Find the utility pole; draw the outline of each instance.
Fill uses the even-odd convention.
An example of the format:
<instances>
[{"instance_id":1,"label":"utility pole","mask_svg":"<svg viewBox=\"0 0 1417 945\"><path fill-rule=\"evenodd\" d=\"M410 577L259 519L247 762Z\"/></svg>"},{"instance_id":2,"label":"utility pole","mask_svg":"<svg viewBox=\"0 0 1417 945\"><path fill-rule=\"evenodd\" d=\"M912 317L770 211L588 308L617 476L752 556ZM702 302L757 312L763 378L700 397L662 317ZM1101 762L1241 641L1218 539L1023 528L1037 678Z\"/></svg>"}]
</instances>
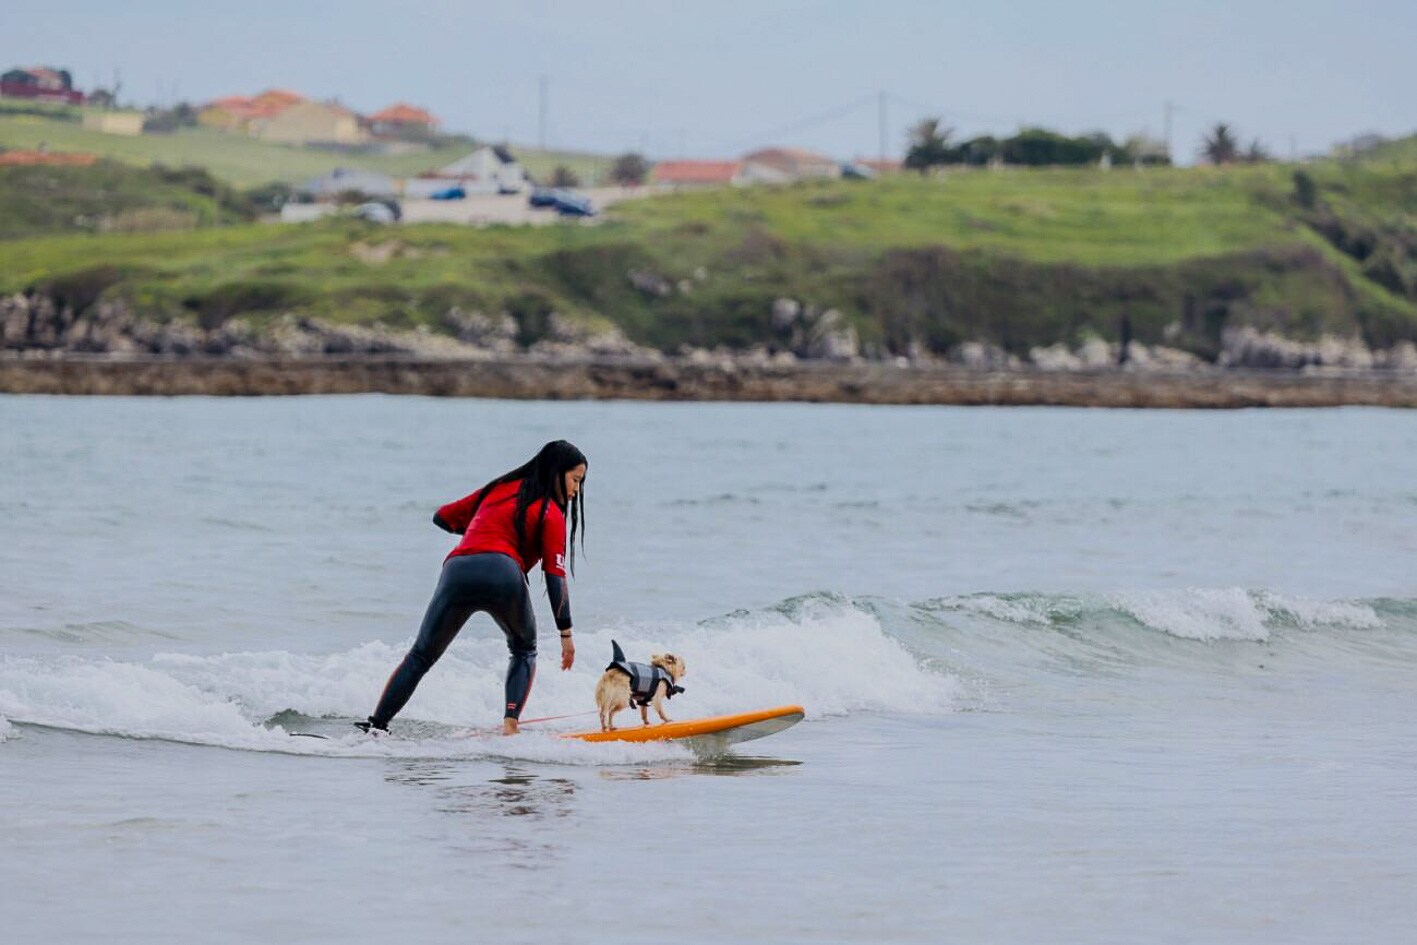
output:
<instances>
[{"instance_id":1,"label":"utility pole","mask_svg":"<svg viewBox=\"0 0 1417 945\"><path fill-rule=\"evenodd\" d=\"M881 172L884 173L885 163L887 157L888 117L887 119L888 92L882 91L879 93L878 116L879 127L878 154Z\"/></svg>"},{"instance_id":2,"label":"utility pole","mask_svg":"<svg viewBox=\"0 0 1417 945\"><path fill-rule=\"evenodd\" d=\"M1168 100L1164 104L1163 137L1167 159L1173 164L1175 164L1172 151L1172 118L1175 107L1174 103Z\"/></svg>"},{"instance_id":3,"label":"utility pole","mask_svg":"<svg viewBox=\"0 0 1417 945\"><path fill-rule=\"evenodd\" d=\"M540 78L539 87L539 149L545 151L547 147L548 106L549 90L549 77L543 74Z\"/></svg>"}]
</instances>

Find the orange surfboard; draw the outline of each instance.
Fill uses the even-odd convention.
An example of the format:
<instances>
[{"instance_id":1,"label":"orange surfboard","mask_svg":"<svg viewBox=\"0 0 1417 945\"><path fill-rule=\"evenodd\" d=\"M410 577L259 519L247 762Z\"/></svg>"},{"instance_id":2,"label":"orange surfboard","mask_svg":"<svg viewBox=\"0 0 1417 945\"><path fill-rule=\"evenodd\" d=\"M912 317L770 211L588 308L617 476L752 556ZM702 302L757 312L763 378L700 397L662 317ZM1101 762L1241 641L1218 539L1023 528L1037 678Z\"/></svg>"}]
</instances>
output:
<instances>
[{"instance_id":1,"label":"orange surfboard","mask_svg":"<svg viewBox=\"0 0 1417 945\"><path fill-rule=\"evenodd\" d=\"M785 730L803 719L805 711L800 705L789 705L749 712L649 725L634 724L610 731L594 731L569 733L563 737L575 738L590 742L606 742L611 741L640 742L702 738L726 745L760 738Z\"/></svg>"}]
</instances>

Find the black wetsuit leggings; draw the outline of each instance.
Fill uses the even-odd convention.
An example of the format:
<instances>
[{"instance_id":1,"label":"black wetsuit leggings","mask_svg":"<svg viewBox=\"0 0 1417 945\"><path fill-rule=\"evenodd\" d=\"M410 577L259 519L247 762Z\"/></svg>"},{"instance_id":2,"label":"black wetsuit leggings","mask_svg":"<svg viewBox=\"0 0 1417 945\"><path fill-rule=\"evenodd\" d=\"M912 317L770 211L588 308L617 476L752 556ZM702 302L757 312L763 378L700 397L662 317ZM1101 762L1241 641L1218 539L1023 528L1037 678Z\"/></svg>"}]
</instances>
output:
<instances>
[{"instance_id":1,"label":"black wetsuit leggings","mask_svg":"<svg viewBox=\"0 0 1417 945\"><path fill-rule=\"evenodd\" d=\"M485 610L504 632L511 653L505 684L506 705L505 718L518 719L529 695L534 676L537 651L535 618L526 579L518 564L511 557L496 552L451 557L445 564L414 644L391 677L369 721L383 728L407 703L421 679L443 653L473 613Z\"/></svg>"}]
</instances>

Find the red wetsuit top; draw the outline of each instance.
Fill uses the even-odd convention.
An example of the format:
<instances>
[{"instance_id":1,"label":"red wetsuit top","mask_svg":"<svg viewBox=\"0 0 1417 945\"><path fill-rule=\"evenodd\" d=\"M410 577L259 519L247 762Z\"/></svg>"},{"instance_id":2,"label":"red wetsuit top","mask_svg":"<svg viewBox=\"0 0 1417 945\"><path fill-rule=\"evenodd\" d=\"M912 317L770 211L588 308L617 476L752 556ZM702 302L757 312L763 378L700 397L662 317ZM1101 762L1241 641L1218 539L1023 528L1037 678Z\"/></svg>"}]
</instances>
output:
<instances>
[{"instance_id":1,"label":"red wetsuit top","mask_svg":"<svg viewBox=\"0 0 1417 945\"><path fill-rule=\"evenodd\" d=\"M447 557L492 552L506 554L518 562L524 572L529 572L539 557L547 576L565 577L566 527L564 511L554 502L533 503L526 512L525 529L528 556L524 558L518 546L514 517L520 480L493 486L473 517L470 510L483 489L438 508L433 521L450 532L463 534L463 538ZM544 504L546 513L539 534L537 528Z\"/></svg>"}]
</instances>

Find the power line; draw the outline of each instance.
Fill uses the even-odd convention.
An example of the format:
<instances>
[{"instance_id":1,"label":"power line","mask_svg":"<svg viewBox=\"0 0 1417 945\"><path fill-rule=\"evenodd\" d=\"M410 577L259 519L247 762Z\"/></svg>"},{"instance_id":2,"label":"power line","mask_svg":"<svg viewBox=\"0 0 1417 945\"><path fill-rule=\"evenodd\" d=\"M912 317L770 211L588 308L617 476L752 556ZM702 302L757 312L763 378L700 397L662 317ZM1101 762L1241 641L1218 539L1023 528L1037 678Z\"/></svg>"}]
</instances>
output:
<instances>
[{"instance_id":1,"label":"power line","mask_svg":"<svg viewBox=\"0 0 1417 945\"><path fill-rule=\"evenodd\" d=\"M894 101L911 109L921 112L927 112L943 118L976 122L983 124L993 124L1014 125L1018 122L1015 117L1007 117L995 115L986 115L941 108L912 100L894 93L885 93Z\"/></svg>"},{"instance_id":2,"label":"power line","mask_svg":"<svg viewBox=\"0 0 1417 945\"><path fill-rule=\"evenodd\" d=\"M872 93L833 109L805 117L791 123L731 142L722 146L722 150L736 151L742 147L835 121L877 101L878 93Z\"/></svg>"}]
</instances>

